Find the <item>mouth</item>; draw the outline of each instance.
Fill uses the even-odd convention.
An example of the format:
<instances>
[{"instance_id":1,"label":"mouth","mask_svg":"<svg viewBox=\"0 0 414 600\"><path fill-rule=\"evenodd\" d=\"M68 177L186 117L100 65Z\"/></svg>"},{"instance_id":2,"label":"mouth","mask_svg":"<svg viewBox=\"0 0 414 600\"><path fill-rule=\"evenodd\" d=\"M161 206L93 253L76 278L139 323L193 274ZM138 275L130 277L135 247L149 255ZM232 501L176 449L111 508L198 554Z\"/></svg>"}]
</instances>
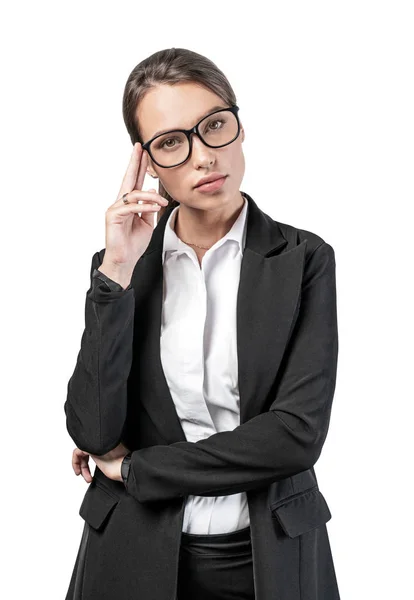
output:
<instances>
[{"instance_id":1,"label":"mouth","mask_svg":"<svg viewBox=\"0 0 414 600\"><path fill-rule=\"evenodd\" d=\"M194 189L200 192L210 192L215 191L221 188L225 182L227 178L227 175L224 176L214 180L195 187Z\"/></svg>"}]
</instances>

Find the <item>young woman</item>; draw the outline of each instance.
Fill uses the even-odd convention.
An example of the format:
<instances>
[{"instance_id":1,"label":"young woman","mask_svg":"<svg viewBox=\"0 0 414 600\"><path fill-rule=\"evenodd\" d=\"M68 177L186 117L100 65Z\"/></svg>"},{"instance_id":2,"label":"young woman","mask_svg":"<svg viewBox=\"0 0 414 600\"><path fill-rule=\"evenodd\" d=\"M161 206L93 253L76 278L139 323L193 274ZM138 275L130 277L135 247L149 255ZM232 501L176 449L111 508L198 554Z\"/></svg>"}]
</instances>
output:
<instances>
[{"instance_id":1,"label":"young woman","mask_svg":"<svg viewBox=\"0 0 414 600\"><path fill-rule=\"evenodd\" d=\"M90 288L86 294L85 327L65 406L68 432L77 446L72 456L74 471L90 483L79 511L85 525L66 599L118 600L337 600L339 595L326 524L332 515L318 485L314 468L326 439L335 387L338 347L334 249L315 233L279 222L264 213L249 194L239 190L246 169L242 146L245 136L234 92L224 74L208 59L188 50L174 48L157 52L135 67L127 80L123 102L124 119L133 145L132 155L116 201L106 211L106 245L92 257ZM145 173L160 180L158 190L142 191ZM92 479L89 469L89 455L97 465Z\"/></svg>"}]
</instances>

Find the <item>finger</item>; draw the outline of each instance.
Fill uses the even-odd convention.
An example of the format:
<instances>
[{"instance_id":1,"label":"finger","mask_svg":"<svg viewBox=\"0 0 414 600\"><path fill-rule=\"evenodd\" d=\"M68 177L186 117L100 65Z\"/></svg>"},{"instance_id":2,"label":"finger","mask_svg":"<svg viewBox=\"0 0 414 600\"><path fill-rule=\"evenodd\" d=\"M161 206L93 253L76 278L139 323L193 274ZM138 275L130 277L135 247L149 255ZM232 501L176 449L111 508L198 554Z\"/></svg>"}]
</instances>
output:
<instances>
[{"instance_id":1,"label":"finger","mask_svg":"<svg viewBox=\"0 0 414 600\"><path fill-rule=\"evenodd\" d=\"M138 177L140 176L142 164L146 162L146 158L142 160L144 153L141 144L137 142L133 147L129 163L123 179L121 187L119 192L118 197L122 196L125 193L137 188L138 182ZM144 177L145 175L146 165L145 163L144 172ZM142 183L143 182L143 178L141 174Z\"/></svg>"},{"instance_id":2,"label":"finger","mask_svg":"<svg viewBox=\"0 0 414 600\"><path fill-rule=\"evenodd\" d=\"M73 455L72 460L72 467L76 475L79 475L81 471L80 464L80 458L75 455Z\"/></svg>"},{"instance_id":3,"label":"finger","mask_svg":"<svg viewBox=\"0 0 414 600\"><path fill-rule=\"evenodd\" d=\"M122 182L121 189L121 193L129 192L133 189L136 183L142 156L143 153L141 145L138 142L134 144L127 169Z\"/></svg>"},{"instance_id":4,"label":"finger","mask_svg":"<svg viewBox=\"0 0 414 600\"><path fill-rule=\"evenodd\" d=\"M137 214L140 213L153 213L158 212L161 208L160 204L150 203L152 204L147 203L139 204L134 203L130 203L123 206L118 206L116 210L116 214L122 216L126 216L133 213Z\"/></svg>"},{"instance_id":5,"label":"finger","mask_svg":"<svg viewBox=\"0 0 414 600\"><path fill-rule=\"evenodd\" d=\"M72 467L76 475L79 475L81 471L80 468L81 455L81 451L77 448L75 448L72 454Z\"/></svg>"},{"instance_id":6,"label":"finger","mask_svg":"<svg viewBox=\"0 0 414 600\"><path fill-rule=\"evenodd\" d=\"M122 196L111 206L121 206L125 204L138 203L136 202L143 201L152 202L160 204L162 206L166 206L169 204L167 199L162 196L156 192L154 188L146 191L142 190L133 190L129 192L127 198L128 202L126 203L123 201Z\"/></svg>"},{"instance_id":7,"label":"finger","mask_svg":"<svg viewBox=\"0 0 414 600\"><path fill-rule=\"evenodd\" d=\"M146 171L148 163L148 157L147 152L142 150L142 146L140 144L141 152L141 159L139 167L138 172L137 178L131 190L141 190L144 182Z\"/></svg>"},{"instance_id":8,"label":"finger","mask_svg":"<svg viewBox=\"0 0 414 600\"><path fill-rule=\"evenodd\" d=\"M81 471L81 462L83 457L89 457L88 453L79 449L80 448L75 448L72 454L72 466L74 471L76 475L79 475Z\"/></svg>"},{"instance_id":9,"label":"finger","mask_svg":"<svg viewBox=\"0 0 414 600\"><path fill-rule=\"evenodd\" d=\"M83 458L81 464L81 472L84 479L88 484L92 481L92 477L89 466L88 461L89 457L85 458Z\"/></svg>"}]
</instances>

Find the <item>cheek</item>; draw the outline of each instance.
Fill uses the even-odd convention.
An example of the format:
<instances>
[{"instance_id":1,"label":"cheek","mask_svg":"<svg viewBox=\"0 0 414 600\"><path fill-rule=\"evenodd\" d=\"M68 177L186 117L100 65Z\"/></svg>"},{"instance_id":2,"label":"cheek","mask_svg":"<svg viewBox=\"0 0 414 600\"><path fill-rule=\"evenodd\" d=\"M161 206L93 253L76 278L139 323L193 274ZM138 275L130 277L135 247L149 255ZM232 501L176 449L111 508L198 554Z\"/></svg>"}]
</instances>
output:
<instances>
[{"instance_id":1,"label":"cheek","mask_svg":"<svg viewBox=\"0 0 414 600\"><path fill-rule=\"evenodd\" d=\"M162 184L166 190L172 197L176 196L179 197L183 195L181 192L186 191L188 186L186 182L190 180L190 176L185 169L176 168L174 169L166 169L158 173L158 176Z\"/></svg>"},{"instance_id":2,"label":"cheek","mask_svg":"<svg viewBox=\"0 0 414 600\"><path fill-rule=\"evenodd\" d=\"M244 171L245 165L245 160L243 150L241 144L238 144L233 147L229 145L228 165L230 172L237 173Z\"/></svg>"}]
</instances>

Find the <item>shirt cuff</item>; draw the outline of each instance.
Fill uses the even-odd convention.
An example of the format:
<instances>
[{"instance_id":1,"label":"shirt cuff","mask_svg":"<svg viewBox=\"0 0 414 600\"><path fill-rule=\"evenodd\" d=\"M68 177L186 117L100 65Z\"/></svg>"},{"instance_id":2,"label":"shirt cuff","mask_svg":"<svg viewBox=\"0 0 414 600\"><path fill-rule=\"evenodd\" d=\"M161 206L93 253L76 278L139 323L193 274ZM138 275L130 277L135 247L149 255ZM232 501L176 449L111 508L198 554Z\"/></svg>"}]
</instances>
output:
<instances>
[{"instance_id":1,"label":"shirt cuff","mask_svg":"<svg viewBox=\"0 0 414 600\"><path fill-rule=\"evenodd\" d=\"M127 481L130 469L130 465L132 452L129 452L124 458L121 464L121 474L123 482L125 487L127 486Z\"/></svg>"},{"instance_id":2,"label":"shirt cuff","mask_svg":"<svg viewBox=\"0 0 414 600\"><path fill-rule=\"evenodd\" d=\"M116 291L114 292L124 291L132 286L128 286L127 288L123 288L120 284L114 281L97 269L96 268L93 270L92 277L93 279L96 278L104 282L110 291Z\"/></svg>"}]
</instances>

